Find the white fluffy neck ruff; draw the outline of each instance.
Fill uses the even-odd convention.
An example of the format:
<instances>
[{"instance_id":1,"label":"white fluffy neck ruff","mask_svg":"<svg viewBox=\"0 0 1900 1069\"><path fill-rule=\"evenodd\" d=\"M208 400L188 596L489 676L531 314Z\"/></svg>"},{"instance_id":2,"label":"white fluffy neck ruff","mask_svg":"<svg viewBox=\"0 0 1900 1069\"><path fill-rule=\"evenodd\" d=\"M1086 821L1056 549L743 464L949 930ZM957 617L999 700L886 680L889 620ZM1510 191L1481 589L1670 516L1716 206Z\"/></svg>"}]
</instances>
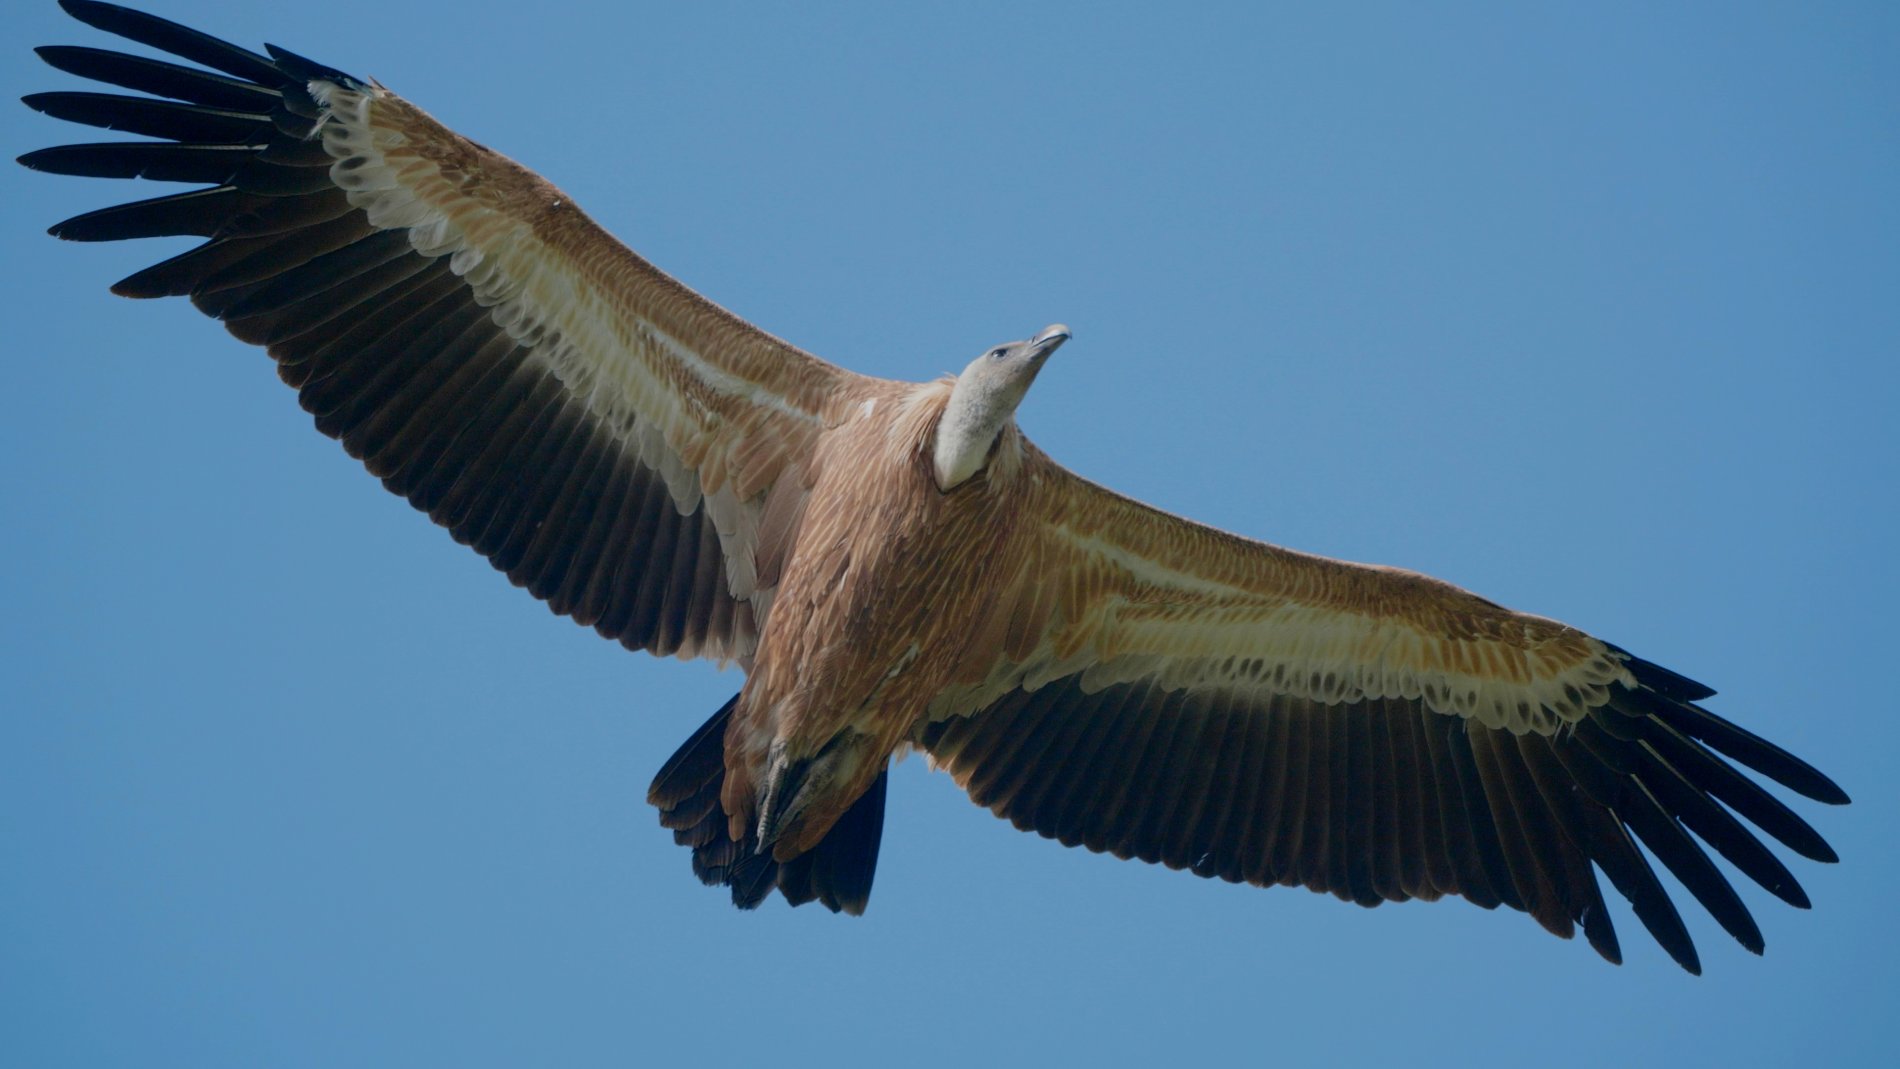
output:
<instances>
[{"instance_id":1,"label":"white fluffy neck ruff","mask_svg":"<svg viewBox=\"0 0 1900 1069\"><path fill-rule=\"evenodd\" d=\"M1071 336L1067 326L1054 323L1030 339L999 346L972 361L958 377L937 427L934 446L934 473L939 490L948 492L972 477L987 464L999 435L1012 423L1014 413L1049 356Z\"/></svg>"},{"instance_id":2,"label":"white fluffy neck ruff","mask_svg":"<svg viewBox=\"0 0 1900 1069\"><path fill-rule=\"evenodd\" d=\"M1021 396L1003 397L994 383L965 375L958 380L938 424L933 455L935 480L939 489L948 492L969 479L982 469L1001 430L1009 421Z\"/></svg>"}]
</instances>

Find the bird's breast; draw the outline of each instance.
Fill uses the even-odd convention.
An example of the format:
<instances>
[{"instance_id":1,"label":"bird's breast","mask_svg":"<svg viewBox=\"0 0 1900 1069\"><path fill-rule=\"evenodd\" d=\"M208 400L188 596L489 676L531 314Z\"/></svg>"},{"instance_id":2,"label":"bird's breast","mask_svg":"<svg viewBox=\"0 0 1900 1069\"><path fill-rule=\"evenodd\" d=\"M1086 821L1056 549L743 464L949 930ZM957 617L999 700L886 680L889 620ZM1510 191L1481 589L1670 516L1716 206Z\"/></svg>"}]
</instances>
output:
<instances>
[{"instance_id":1,"label":"bird's breast","mask_svg":"<svg viewBox=\"0 0 1900 1069\"><path fill-rule=\"evenodd\" d=\"M879 736L894 747L957 665L976 623L992 609L1015 531L1015 487L1004 473L986 471L949 494L936 489L925 433L905 433L903 405L890 405L885 413L872 412L833 432L823 445L816 480L762 640L745 704L767 715L775 736L818 747L846 728Z\"/></svg>"}]
</instances>

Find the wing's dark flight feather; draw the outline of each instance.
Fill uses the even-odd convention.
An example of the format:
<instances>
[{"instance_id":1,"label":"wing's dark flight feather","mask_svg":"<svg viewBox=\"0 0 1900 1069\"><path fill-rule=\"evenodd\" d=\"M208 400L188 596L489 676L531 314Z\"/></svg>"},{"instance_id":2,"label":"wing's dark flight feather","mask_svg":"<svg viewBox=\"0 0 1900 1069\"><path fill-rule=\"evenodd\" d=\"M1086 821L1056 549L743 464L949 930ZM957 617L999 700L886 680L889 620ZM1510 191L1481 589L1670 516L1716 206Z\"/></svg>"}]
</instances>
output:
<instances>
[{"instance_id":1,"label":"wing's dark flight feather","mask_svg":"<svg viewBox=\"0 0 1900 1069\"><path fill-rule=\"evenodd\" d=\"M202 183L212 187L89 212L53 226L53 234L82 241L191 234L207 242L133 274L113 288L128 297L186 296L244 340L265 345L321 432L337 438L377 476L554 608L630 646L665 653L706 648L743 656L755 633L749 605L736 604L726 587L723 548L701 505L683 514L634 446L605 427L564 386L535 346L513 339L445 259L419 253L403 229L375 229L331 177L334 161L314 132L321 110L306 83L323 79L362 88L364 81L277 48L267 57L149 15L87 0L64 0L80 20L217 71L88 48L48 47L39 54L58 69L171 99L69 91L34 94L26 103L54 118L170 140L69 145L27 153L20 162L53 173Z\"/></svg>"},{"instance_id":2,"label":"wing's dark flight feather","mask_svg":"<svg viewBox=\"0 0 1900 1069\"><path fill-rule=\"evenodd\" d=\"M977 800L1018 825L1066 843L1254 884L1295 883L1364 904L1456 893L1484 906L1509 905L1565 938L1581 926L1593 948L1612 961L1622 954L1592 868L1607 876L1661 946L1687 970L1699 970L1699 958L1674 906L1632 837L1637 836L1738 943L1759 953L1763 937L1745 905L1690 832L1735 861L1739 870L1789 902L1807 902L1791 873L1716 799L1739 798L1760 830L1816 854L1825 848L1798 817L1675 727L1680 700L1653 690L1614 688L1615 699L1555 735L1518 734L1430 711L1418 700L1388 698L1330 705L1273 694L1163 689L1147 679L1086 691L1075 676L1030 691L1016 690L974 715L932 722L918 740ZM1774 763L1778 779L1831 799L1839 790L1786 755Z\"/></svg>"}]
</instances>

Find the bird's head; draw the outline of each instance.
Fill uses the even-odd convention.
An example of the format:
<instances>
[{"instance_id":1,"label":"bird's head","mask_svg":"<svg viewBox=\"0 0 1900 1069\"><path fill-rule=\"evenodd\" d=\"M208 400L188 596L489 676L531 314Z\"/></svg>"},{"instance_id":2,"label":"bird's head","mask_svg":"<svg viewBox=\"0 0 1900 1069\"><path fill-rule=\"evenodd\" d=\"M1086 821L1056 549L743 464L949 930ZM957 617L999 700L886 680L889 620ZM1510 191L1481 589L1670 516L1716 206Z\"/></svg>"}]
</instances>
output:
<instances>
[{"instance_id":1,"label":"bird's head","mask_svg":"<svg viewBox=\"0 0 1900 1069\"><path fill-rule=\"evenodd\" d=\"M998 435L1009 421L1049 356L1072 336L1066 326L1054 323L1028 339L995 345L971 362L958 377L938 427L933 457L938 488L948 492L983 468Z\"/></svg>"},{"instance_id":2,"label":"bird's head","mask_svg":"<svg viewBox=\"0 0 1900 1069\"><path fill-rule=\"evenodd\" d=\"M1050 355L1072 336L1063 324L1053 324L1029 339L1004 343L993 347L972 361L958 377L955 390L958 395L980 396L991 399L1007 414L1014 411Z\"/></svg>"}]
</instances>

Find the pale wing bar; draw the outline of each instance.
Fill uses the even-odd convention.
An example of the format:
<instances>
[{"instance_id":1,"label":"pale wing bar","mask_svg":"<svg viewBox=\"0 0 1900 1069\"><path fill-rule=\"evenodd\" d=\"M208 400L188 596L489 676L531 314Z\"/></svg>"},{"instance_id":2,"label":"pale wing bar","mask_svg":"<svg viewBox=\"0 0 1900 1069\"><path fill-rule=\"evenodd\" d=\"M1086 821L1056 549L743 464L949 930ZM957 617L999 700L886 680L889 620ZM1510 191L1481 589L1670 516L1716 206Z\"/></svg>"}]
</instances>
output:
<instances>
[{"instance_id":1,"label":"pale wing bar","mask_svg":"<svg viewBox=\"0 0 1900 1069\"><path fill-rule=\"evenodd\" d=\"M1836 854L1812 827L1722 756L1822 803L1846 803L1845 792L1805 762L1699 706L1711 689L1552 621L1520 615L1427 577L1299 555L1179 519L1097 487L1038 456L1048 504L1039 560L998 603L1007 624L980 628L966 678L983 681L942 695L916 740L983 805L1024 829L1070 844L1243 883L1301 885L1364 904L1456 894L1489 908L1508 904L1567 938L1577 927L1606 959L1621 956L1593 869L1602 871L1665 950L1691 972L1700 968L1694 945L1644 853L1645 848L1746 948L1761 951L1761 931L1702 843L1777 897L1806 909L1807 893L1746 822L1805 857L1831 863Z\"/></svg>"},{"instance_id":2,"label":"pale wing bar","mask_svg":"<svg viewBox=\"0 0 1900 1069\"><path fill-rule=\"evenodd\" d=\"M138 272L113 287L128 296L186 295L240 338L266 347L316 423L382 480L553 608L633 648L734 659L749 655L758 632L749 590L735 591L710 502L726 505L726 537L744 539L757 499L735 503L675 486L684 466L669 452L655 464L653 427L610 428L552 365L546 337L512 335L447 255L424 255L404 229L378 230L332 180L333 158L314 134L323 111L307 87L313 79L367 92L364 82L278 50L265 57L156 17L86 0L64 0L67 11L94 26L214 68L221 73L96 49L51 46L39 52L52 66L169 100L75 91L34 95L26 103L56 118L168 140L63 146L30 153L21 163L54 173L204 183L210 188L102 209L57 224L51 233L74 241L188 235L209 239L195 249ZM763 480L755 471L746 490L761 494Z\"/></svg>"}]
</instances>

